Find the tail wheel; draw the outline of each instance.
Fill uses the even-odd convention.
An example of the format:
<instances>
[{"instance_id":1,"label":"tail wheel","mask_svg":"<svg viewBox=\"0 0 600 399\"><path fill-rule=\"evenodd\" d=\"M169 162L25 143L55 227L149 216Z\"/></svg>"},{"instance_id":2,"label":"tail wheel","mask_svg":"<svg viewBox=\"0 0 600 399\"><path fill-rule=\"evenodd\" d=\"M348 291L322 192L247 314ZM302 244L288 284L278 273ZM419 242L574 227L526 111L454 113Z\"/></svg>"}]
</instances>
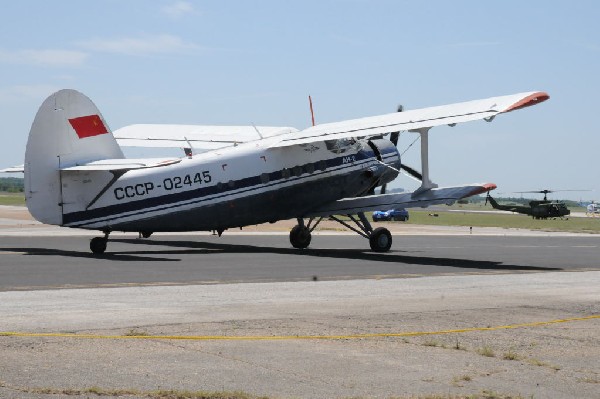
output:
<instances>
[{"instance_id":1,"label":"tail wheel","mask_svg":"<svg viewBox=\"0 0 600 399\"><path fill-rule=\"evenodd\" d=\"M369 240L371 249L375 252L387 252L391 248L392 242L392 236L388 229L381 227L374 229L369 238Z\"/></svg>"},{"instance_id":2,"label":"tail wheel","mask_svg":"<svg viewBox=\"0 0 600 399\"><path fill-rule=\"evenodd\" d=\"M310 245L311 239L311 235L310 231L306 226L296 225L290 232L290 241L291 245L295 248L302 249L306 248Z\"/></svg>"},{"instance_id":3,"label":"tail wheel","mask_svg":"<svg viewBox=\"0 0 600 399\"><path fill-rule=\"evenodd\" d=\"M107 239L103 237L94 237L91 241L90 243L90 247L91 251L95 254L100 254L104 253L107 247Z\"/></svg>"}]
</instances>

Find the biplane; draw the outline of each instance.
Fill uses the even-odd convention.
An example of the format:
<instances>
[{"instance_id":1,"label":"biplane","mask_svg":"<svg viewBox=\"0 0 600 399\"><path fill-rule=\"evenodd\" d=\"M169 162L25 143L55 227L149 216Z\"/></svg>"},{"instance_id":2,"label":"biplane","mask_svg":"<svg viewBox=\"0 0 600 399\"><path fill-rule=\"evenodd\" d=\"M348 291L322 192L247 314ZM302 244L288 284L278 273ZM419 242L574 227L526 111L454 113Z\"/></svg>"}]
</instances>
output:
<instances>
[{"instance_id":1,"label":"biplane","mask_svg":"<svg viewBox=\"0 0 600 399\"><path fill-rule=\"evenodd\" d=\"M384 227L373 228L365 216L365 212L380 209L423 207L436 204L451 204L462 198L488 192L496 187L493 183L480 183L441 188L431 180L429 172L429 133L431 128L484 119L489 122L499 115L540 103L550 98L545 92L530 92L311 126L302 130L289 127L250 126L130 125L112 132L99 110L90 99L78 91L67 89L54 93L43 102L33 122L26 147L24 170L26 205L35 219L46 224L101 231L103 235L90 240L90 250L97 255L106 251L110 233L114 231L136 232L146 237L157 232L217 231L220 235L227 229L287 219L298 220L289 235L291 246L301 249L310 246L312 232L323 218L335 220L367 239L374 252L387 252L393 243L391 233ZM397 145L399 131L407 131L420 135L421 153L421 173L402 164ZM125 158L121 146L179 147L185 150L181 157L138 159ZM375 189L394 180L403 169L422 181L420 187L413 192L395 194L375 193Z\"/></svg>"}]
</instances>

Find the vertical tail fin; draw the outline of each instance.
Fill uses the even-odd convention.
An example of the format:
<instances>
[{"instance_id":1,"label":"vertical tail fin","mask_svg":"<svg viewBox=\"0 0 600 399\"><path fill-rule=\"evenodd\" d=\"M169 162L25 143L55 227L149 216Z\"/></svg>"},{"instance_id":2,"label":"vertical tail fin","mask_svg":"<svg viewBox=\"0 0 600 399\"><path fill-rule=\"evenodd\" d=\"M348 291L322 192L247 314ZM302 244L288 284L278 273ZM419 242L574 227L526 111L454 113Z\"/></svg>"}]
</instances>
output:
<instances>
[{"instance_id":1,"label":"vertical tail fin","mask_svg":"<svg viewBox=\"0 0 600 399\"><path fill-rule=\"evenodd\" d=\"M30 131L25 154L25 187L26 203L31 214L39 221L49 224L62 224L62 186L60 169L79 164L98 160L124 158L123 154L100 112L89 98L75 90L61 90L48 97L38 110Z\"/></svg>"}]
</instances>

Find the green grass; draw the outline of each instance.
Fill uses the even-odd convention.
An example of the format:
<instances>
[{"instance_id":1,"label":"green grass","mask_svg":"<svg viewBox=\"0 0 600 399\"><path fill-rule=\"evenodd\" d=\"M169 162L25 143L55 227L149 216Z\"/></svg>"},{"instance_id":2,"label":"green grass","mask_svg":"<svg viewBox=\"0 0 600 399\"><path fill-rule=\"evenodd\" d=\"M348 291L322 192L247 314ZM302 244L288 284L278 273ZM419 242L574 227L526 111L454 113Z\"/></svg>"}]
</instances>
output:
<instances>
[{"instance_id":1,"label":"green grass","mask_svg":"<svg viewBox=\"0 0 600 399\"><path fill-rule=\"evenodd\" d=\"M14 193L0 192L0 205L23 206L25 205L25 199L23 193Z\"/></svg>"},{"instance_id":2,"label":"green grass","mask_svg":"<svg viewBox=\"0 0 600 399\"><path fill-rule=\"evenodd\" d=\"M510 351L504 353L502 357L505 360L521 360L522 358L523 357L511 350L508 350Z\"/></svg>"},{"instance_id":3,"label":"green grass","mask_svg":"<svg viewBox=\"0 0 600 399\"><path fill-rule=\"evenodd\" d=\"M516 228L537 230L600 233L600 218L569 217L568 219L554 219L538 220L526 215L486 213L458 212L453 212L422 210L414 210L410 209L410 219L408 223L420 225L459 226L472 227L487 227ZM437 218L429 214L438 214Z\"/></svg>"},{"instance_id":4,"label":"green grass","mask_svg":"<svg viewBox=\"0 0 600 399\"><path fill-rule=\"evenodd\" d=\"M477 353L481 355L481 356L490 357L494 357L496 356L492 348L491 348L487 346L477 349Z\"/></svg>"},{"instance_id":5,"label":"green grass","mask_svg":"<svg viewBox=\"0 0 600 399\"><path fill-rule=\"evenodd\" d=\"M446 347L438 341L436 340L428 340L423 343L424 346L437 347L444 347L442 348Z\"/></svg>"}]
</instances>

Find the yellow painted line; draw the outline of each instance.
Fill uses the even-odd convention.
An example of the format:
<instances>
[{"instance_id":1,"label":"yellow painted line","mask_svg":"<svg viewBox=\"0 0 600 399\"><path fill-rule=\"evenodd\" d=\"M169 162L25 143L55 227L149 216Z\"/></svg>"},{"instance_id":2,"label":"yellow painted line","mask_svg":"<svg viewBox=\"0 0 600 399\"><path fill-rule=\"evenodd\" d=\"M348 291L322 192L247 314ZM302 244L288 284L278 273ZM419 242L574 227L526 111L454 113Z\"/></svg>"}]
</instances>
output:
<instances>
[{"instance_id":1,"label":"yellow painted line","mask_svg":"<svg viewBox=\"0 0 600 399\"><path fill-rule=\"evenodd\" d=\"M600 319L600 315L591 315L591 316L544 321L489 327L477 327L460 329L433 331L421 331L411 332L389 333L356 334L348 335L300 335L278 336L182 336L160 335L107 335L85 334L63 333L37 333L15 332L0 332L0 337L53 337L68 338L91 339L132 339L155 340L174 340L215 341L219 340L224 341L243 341L296 340L342 340L372 338L401 337L450 334L483 331L490 331L531 327L535 327L554 324Z\"/></svg>"}]
</instances>

